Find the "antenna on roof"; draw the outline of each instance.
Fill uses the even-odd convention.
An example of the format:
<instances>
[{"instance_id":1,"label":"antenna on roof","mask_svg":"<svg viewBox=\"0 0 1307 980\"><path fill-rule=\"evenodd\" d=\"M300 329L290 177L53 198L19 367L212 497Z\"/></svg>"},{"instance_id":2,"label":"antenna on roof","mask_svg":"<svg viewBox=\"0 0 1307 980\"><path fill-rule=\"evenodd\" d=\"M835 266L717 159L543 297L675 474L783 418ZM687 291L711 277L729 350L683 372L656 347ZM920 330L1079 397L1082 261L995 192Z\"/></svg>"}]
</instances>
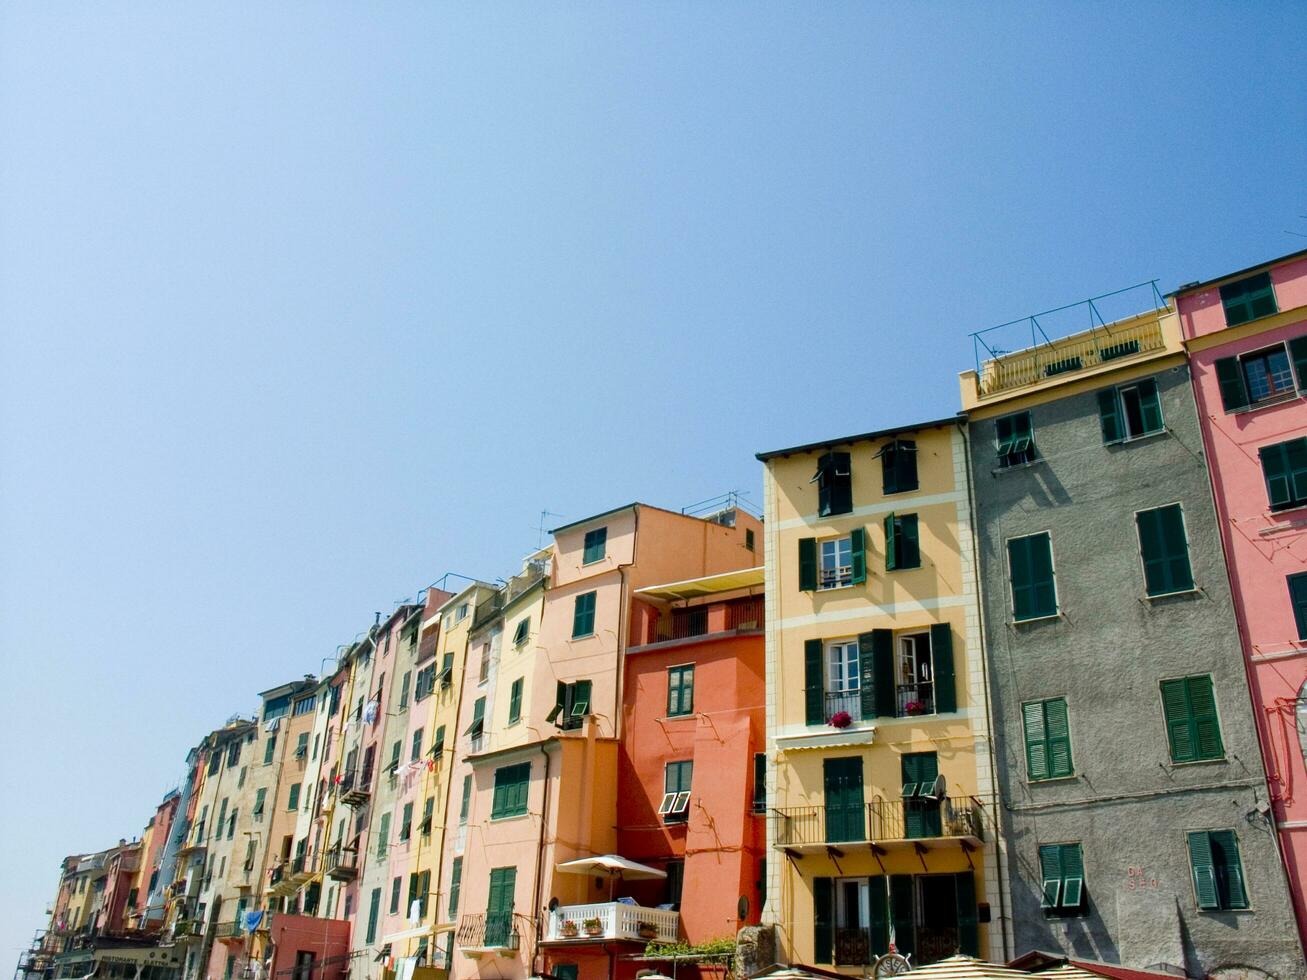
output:
<instances>
[{"instance_id":1,"label":"antenna on roof","mask_svg":"<svg viewBox=\"0 0 1307 980\"><path fill-rule=\"evenodd\" d=\"M563 517L567 515L543 510L540 513L540 522L536 529L537 531L537 540L536 549L538 550L543 547L543 538L548 522L548 517Z\"/></svg>"}]
</instances>

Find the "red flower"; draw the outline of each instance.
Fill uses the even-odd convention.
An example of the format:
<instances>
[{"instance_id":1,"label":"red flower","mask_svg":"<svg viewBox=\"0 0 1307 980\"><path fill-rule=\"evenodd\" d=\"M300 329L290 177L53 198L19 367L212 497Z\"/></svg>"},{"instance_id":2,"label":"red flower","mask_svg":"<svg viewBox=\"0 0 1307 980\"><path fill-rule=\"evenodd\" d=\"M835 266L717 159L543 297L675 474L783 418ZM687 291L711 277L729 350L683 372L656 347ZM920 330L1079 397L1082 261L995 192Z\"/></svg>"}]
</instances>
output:
<instances>
[{"instance_id":1,"label":"red flower","mask_svg":"<svg viewBox=\"0 0 1307 980\"><path fill-rule=\"evenodd\" d=\"M830 725L837 728L844 728L849 726L852 722L852 717L849 712L841 710L833 715L830 720Z\"/></svg>"}]
</instances>

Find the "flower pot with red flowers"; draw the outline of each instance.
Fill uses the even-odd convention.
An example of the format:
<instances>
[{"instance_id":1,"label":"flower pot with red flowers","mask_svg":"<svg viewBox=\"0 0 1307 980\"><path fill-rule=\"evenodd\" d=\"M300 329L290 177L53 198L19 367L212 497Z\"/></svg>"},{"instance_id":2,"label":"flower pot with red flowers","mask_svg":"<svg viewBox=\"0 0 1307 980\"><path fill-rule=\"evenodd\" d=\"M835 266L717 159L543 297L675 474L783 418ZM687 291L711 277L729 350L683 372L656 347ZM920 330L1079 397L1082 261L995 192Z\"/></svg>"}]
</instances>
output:
<instances>
[{"instance_id":1,"label":"flower pot with red flowers","mask_svg":"<svg viewBox=\"0 0 1307 980\"><path fill-rule=\"evenodd\" d=\"M853 720L851 714L847 711L840 710L833 715L830 720L830 725L838 729L843 729L849 727Z\"/></svg>"},{"instance_id":2,"label":"flower pot with red flowers","mask_svg":"<svg viewBox=\"0 0 1307 980\"><path fill-rule=\"evenodd\" d=\"M579 935L579 929L578 925L574 920L568 919L564 919L560 925L560 932L563 937L568 938L573 938Z\"/></svg>"},{"instance_id":3,"label":"flower pot with red flowers","mask_svg":"<svg viewBox=\"0 0 1307 980\"><path fill-rule=\"evenodd\" d=\"M913 716L925 714L927 709L924 701L914 700L906 703L904 707L905 713Z\"/></svg>"},{"instance_id":4,"label":"flower pot with red flowers","mask_svg":"<svg viewBox=\"0 0 1307 980\"><path fill-rule=\"evenodd\" d=\"M583 921L582 925L587 935L592 936L597 936L601 934L603 930L601 919L597 918L588 918Z\"/></svg>"}]
</instances>

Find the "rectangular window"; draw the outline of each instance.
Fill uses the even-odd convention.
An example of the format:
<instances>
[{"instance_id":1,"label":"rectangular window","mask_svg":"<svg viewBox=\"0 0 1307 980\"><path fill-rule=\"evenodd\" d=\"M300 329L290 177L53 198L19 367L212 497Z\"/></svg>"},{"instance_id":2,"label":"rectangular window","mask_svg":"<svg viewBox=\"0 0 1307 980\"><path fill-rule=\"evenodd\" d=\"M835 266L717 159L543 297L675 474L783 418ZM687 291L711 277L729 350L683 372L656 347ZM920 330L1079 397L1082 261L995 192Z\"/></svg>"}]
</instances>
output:
<instances>
[{"instance_id":1,"label":"rectangular window","mask_svg":"<svg viewBox=\"0 0 1307 980\"><path fill-rule=\"evenodd\" d=\"M389 910L389 914L394 915L399 914L399 908L402 891L402 876L395 876L392 881Z\"/></svg>"},{"instance_id":2,"label":"rectangular window","mask_svg":"<svg viewBox=\"0 0 1307 980\"><path fill-rule=\"evenodd\" d=\"M1187 836L1196 902L1200 909L1209 911L1247 909L1249 904L1236 834L1230 830L1191 832Z\"/></svg>"},{"instance_id":3,"label":"rectangular window","mask_svg":"<svg viewBox=\"0 0 1307 980\"><path fill-rule=\"evenodd\" d=\"M752 804L752 811L756 814L765 813L767 808L766 775L766 753L754 753L754 780Z\"/></svg>"},{"instance_id":4,"label":"rectangular window","mask_svg":"<svg viewBox=\"0 0 1307 980\"><path fill-rule=\"evenodd\" d=\"M446 726L442 725L437 728L433 745L430 751L433 758L439 758L444 751L445 741Z\"/></svg>"},{"instance_id":5,"label":"rectangular window","mask_svg":"<svg viewBox=\"0 0 1307 980\"><path fill-rule=\"evenodd\" d=\"M1290 599L1293 608L1298 640L1307 641L1307 573L1298 573L1287 577Z\"/></svg>"},{"instance_id":6,"label":"rectangular window","mask_svg":"<svg viewBox=\"0 0 1307 980\"><path fill-rule=\"evenodd\" d=\"M275 733L269 735L265 745L264 764L268 765L272 763L274 759L275 748L277 739Z\"/></svg>"},{"instance_id":7,"label":"rectangular window","mask_svg":"<svg viewBox=\"0 0 1307 980\"><path fill-rule=\"evenodd\" d=\"M298 809L301 789L301 783L294 783L289 788L287 811L294 811Z\"/></svg>"},{"instance_id":8,"label":"rectangular window","mask_svg":"<svg viewBox=\"0 0 1307 980\"><path fill-rule=\"evenodd\" d=\"M312 695L294 702L292 712L292 716L301 716L312 712L316 705L316 695Z\"/></svg>"},{"instance_id":9,"label":"rectangular window","mask_svg":"<svg viewBox=\"0 0 1307 980\"><path fill-rule=\"evenodd\" d=\"M413 734L411 739L410 758L411 763L417 761L421 755L421 749L424 733L424 728L419 728Z\"/></svg>"},{"instance_id":10,"label":"rectangular window","mask_svg":"<svg viewBox=\"0 0 1307 980\"><path fill-rule=\"evenodd\" d=\"M237 739L229 746L227 756L227 768L233 768L239 764L241 749L241 742Z\"/></svg>"},{"instance_id":11,"label":"rectangular window","mask_svg":"<svg viewBox=\"0 0 1307 980\"><path fill-rule=\"evenodd\" d=\"M381 897L381 888L375 888L371 890L366 938L366 942L371 945L376 939Z\"/></svg>"},{"instance_id":12,"label":"rectangular window","mask_svg":"<svg viewBox=\"0 0 1307 980\"><path fill-rule=\"evenodd\" d=\"M456 918L459 904L461 885L462 865L463 857L455 857L451 866L451 874L449 890L448 919L453 922Z\"/></svg>"},{"instance_id":13,"label":"rectangular window","mask_svg":"<svg viewBox=\"0 0 1307 980\"><path fill-rule=\"evenodd\" d=\"M382 814L380 818L376 844L376 854L379 859L387 854L388 848L390 827L391 823L391 814L388 812Z\"/></svg>"},{"instance_id":14,"label":"rectangular window","mask_svg":"<svg viewBox=\"0 0 1307 980\"><path fill-rule=\"evenodd\" d=\"M467 774L463 782L459 815L459 824L464 825L468 822L472 787L472 774Z\"/></svg>"},{"instance_id":15,"label":"rectangular window","mask_svg":"<svg viewBox=\"0 0 1307 980\"><path fill-rule=\"evenodd\" d=\"M845 588L853 583L852 554L852 537L820 541L820 550L819 589Z\"/></svg>"},{"instance_id":16,"label":"rectangular window","mask_svg":"<svg viewBox=\"0 0 1307 980\"><path fill-rule=\"evenodd\" d=\"M1026 411L996 419L996 446L997 464L1001 469L1031 462L1038 457L1033 437L1031 415Z\"/></svg>"},{"instance_id":17,"label":"rectangular window","mask_svg":"<svg viewBox=\"0 0 1307 980\"><path fill-rule=\"evenodd\" d=\"M693 712L694 664L677 666L668 668L667 716L689 715Z\"/></svg>"},{"instance_id":18,"label":"rectangular window","mask_svg":"<svg viewBox=\"0 0 1307 980\"><path fill-rule=\"evenodd\" d=\"M907 634L898 638L898 658L895 666L896 704L896 717L932 714L936 712L935 683L935 658L932 651L931 632Z\"/></svg>"},{"instance_id":19,"label":"rectangular window","mask_svg":"<svg viewBox=\"0 0 1307 980\"><path fill-rule=\"evenodd\" d=\"M919 486L917 468L917 450L915 440L895 439L883 446L880 452L883 480L883 493L888 494L917 490Z\"/></svg>"},{"instance_id":20,"label":"rectangular window","mask_svg":"<svg viewBox=\"0 0 1307 980\"><path fill-rule=\"evenodd\" d=\"M259 788L256 792L256 796L252 814L256 820L260 820L264 812L266 801L267 788Z\"/></svg>"},{"instance_id":21,"label":"rectangular window","mask_svg":"<svg viewBox=\"0 0 1307 980\"><path fill-rule=\"evenodd\" d=\"M503 767L495 770L495 776L492 803L492 819L522 815L527 812L528 793L530 780L531 764L527 762L511 766Z\"/></svg>"},{"instance_id":22,"label":"rectangular window","mask_svg":"<svg viewBox=\"0 0 1307 980\"><path fill-rule=\"evenodd\" d=\"M1045 910L1060 912L1082 912L1084 905L1085 885L1082 850L1079 842L1073 843L1041 845L1039 849L1039 860L1042 883L1042 898L1041 905Z\"/></svg>"},{"instance_id":23,"label":"rectangular window","mask_svg":"<svg viewBox=\"0 0 1307 980\"><path fill-rule=\"evenodd\" d=\"M826 668L824 717L827 721L842 712L848 713L853 720L861 719L861 667L859 642L855 639L830 641L825 648Z\"/></svg>"},{"instance_id":24,"label":"rectangular window","mask_svg":"<svg viewBox=\"0 0 1307 980\"><path fill-rule=\"evenodd\" d=\"M665 822L682 822L688 819L688 815L693 768L693 760L670 762L665 765L664 795L660 803L658 812Z\"/></svg>"},{"instance_id":25,"label":"rectangular window","mask_svg":"<svg viewBox=\"0 0 1307 980\"><path fill-rule=\"evenodd\" d=\"M1224 309L1227 326L1231 327L1279 312L1277 306L1269 272L1264 272L1220 287L1220 295Z\"/></svg>"},{"instance_id":26,"label":"rectangular window","mask_svg":"<svg viewBox=\"0 0 1307 980\"><path fill-rule=\"evenodd\" d=\"M506 946L514 932L512 924L512 913L515 895L516 867L504 867L491 869L483 941L485 946L493 948Z\"/></svg>"},{"instance_id":27,"label":"rectangular window","mask_svg":"<svg viewBox=\"0 0 1307 980\"><path fill-rule=\"evenodd\" d=\"M1296 439L1262 447L1259 452L1271 510L1278 511L1307 504L1307 436Z\"/></svg>"},{"instance_id":28,"label":"rectangular window","mask_svg":"<svg viewBox=\"0 0 1307 980\"><path fill-rule=\"evenodd\" d=\"M817 471L811 482L818 482L819 498L819 515L824 517L848 513L852 512L851 480L851 454L839 452L827 452L820 457Z\"/></svg>"},{"instance_id":29,"label":"rectangular window","mask_svg":"<svg viewBox=\"0 0 1307 980\"><path fill-rule=\"evenodd\" d=\"M665 895L666 903L671 905L673 909L679 910L679 905L682 899L684 875L684 860L673 860L666 863Z\"/></svg>"},{"instance_id":30,"label":"rectangular window","mask_svg":"<svg viewBox=\"0 0 1307 980\"><path fill-rule=\"evenodd\" d=\"M399 707L401 711L408 706L412 676L412 671L406 671L402 676L401 681Z\"/></svg>"},{"instance_id":31,"label":"rectangular window","mask_svg":"<svg viewBox=\"0 0 1307 980\"><path fill-rule=\"evenodd\" d=\"M1178 503L1169 506L1137 512L1136 519L1141 555L1143 561L1147 595L1156 596L1193 590L1193 582L1182 510Z\"/></svg>"},{"instance_id":32,"label":"rectangular window","mask_svg":"<svg viewBox=\"0 0 1307 980\"><path fill-rule=\"evenodd\" d=\"M606 545L607 527L601 527L587 532L584 539L583 564L589 564L600 561L606 556Z\"/></svg>"},{"instance_id":33,"label":"rectangular window","mask_svg":"<svg viewBox=\"0 0 1307 980\"><path fill-rule=\"evenodd\" d=\"M413 802L406 802L403 807L401 823L399 833L399 840L403 841L407 841L411 838L412 830Z\"/></svg>"},{"instance_id":34,"label":"rectangular window","mask_svg":"<svg viewBox=\"0 0 1307 980\"><path fill-rule=\"evenodd\" d=\"M524 678L519 677L513 681L510 690L510 697L508 717L508 724L512 725L520 722L521 718Z\"/></svg>"},{"instance_id":35,"label":"rectangular window","mask_svg":"<svg viewBox=\"0 0 1307 980\"><path fill-rule=\"evenodd\" d=\"M413 697L414 703L420 703L433 692L435 685L435 664L433 663L417 672L414 684Z\"/></svg>"},{"instance_id":36,"label":"rectangular window","mask_svg":"<svg viewBox=\"0 0 1307 980\"><path fill-rule=\"evenodd\" d=\"M513 646L520 647L526 643L529 637L530 623L530 618L529 616L522 619L516 626L513 638Z\"/></svg>"},{"instance_id":37,"label":"rectangular window","mask_svg":"<svg viewBox=\"0 0 1307 980\"><path fill-rule=\"evenodd\" d=\"M590 702L592 687L591 680L579 680L571 683L558 682L556 689L556 704L546 717L546 722L555 723L561 730L574 730L580 728L586 715L590 713Z\"/></svg>"},{"instance_id":38,"label":"rectangular window","mask_svg":"<svg viewBox=\"0 0 1307 980\"><path fill-rule=\"evenodd\" d=\"M884 524L886 539L886 570L901 570L921 567L918 531L918 519L916 514L897 515L892 513L885 518Z\"/></svg>"},{"instance_id":39,"label":"rectangular window","mask_svg":"<svg viewBox=\"0 0 1307 980\"><path fill-rule=\"evenodd\" d=\"M484 696L474 702L473 716L470 724L464 733L474 741L479 740L483 734L484 730L484 719L486 700Z\"/></svg>"},{"instance_id":40,"label":"rectangular window","mask_svg":"<svg viewBox=\"0 0 1307 980\"><path fill-rule=\"evenodd\" d=\"M400 740L396 740L392 746L392 750L391 757L388 763L387 767L392 776L396 772L400 764L402 751L402 744Z\"/></svg>"},{"instance_id":41,"label":"rectangular window","mask_svg":"<svg viewBox=\"0 0 1307 980\"><path fill-rule=\"evenodd\" d=\"M425 836L430 835L432 831L435 797L427 797L424 802L422 821L420 825L421 833Z\"/></svg>"},{"instance_id":42,"label":"rectangular window","mask_svg":"<svg viewBox=\"0 0 1307 980\"><path fill-rule=\"evenodd\" d=\"M1022 708L1028 778L1031 782L1071 776L1074 772L1071 749L1068 708L1064 697L1025 703Z\"/></svg>"},{"instance_id":43,"label":"rectangular window","mask_svg":"<svg viewBox=\"0 0 1307 980\"><path fill-rule=\"evenodd\" d=\"M1050 534L1043 532L1035 535L1009 539L1008 544L1009 570L1014 620L1021 621L1053 616L1058 613Z\"/></svg>"},{"instance_id":44,"label":"rectangular window","mask_svg":"<svg viewBox=\"0 0 1307 980\"><path fill-rule=\"evenodd\" d=\"M296 747L294 753L295 759L307 759L308 749L309 732L303 732L298 735Z\"/></svg>"},{"instance_id":45,"label":"rectangular window","mask_svg":"<svg viewBox=\"0 0 1307 980\"><path fill-rule=\"evenodd\" d=\"M1249 404L1255 404L1280 400L1296 396L1297 391L1289 356L1283 343L1269 348L1240 356L1239 361L1243 376Z\"/></svg>"},{"instance_id":46,"label":"rectangular window","mask_svg":"<svg viewBox=\"0 0 1307 980\"><path fill-rule=\"evenodd\" d=\"M1160 686L1163 709L1172 762L1179 763L1219 759L1225 758L1211 675L1196 675L1183 678L1161 681Z\"/></svg>"},{"instance_id":47,"label":"rectangular window","mask_svg":"<svg viewBox=\"0 0 1307 980\"><path fill-rule=\"evenodd\" d=\"M597 593L592 591L577 596L575 600L572 638L578 638L591 635L594 631L596 602Z\"/></svg>"},{"instance_id":48,"label":"rectangular window","mask_svg":"<svg viewBox=\"0 0 1307 980\"><path fill-rule=\"evenodd\" d=\"M1097 393L1103 442L1111 444L1133 439L1162 431L1164 427L1156 380L1149 378L1133 384L1104 390Z\"/></svg>"}]
</instances>

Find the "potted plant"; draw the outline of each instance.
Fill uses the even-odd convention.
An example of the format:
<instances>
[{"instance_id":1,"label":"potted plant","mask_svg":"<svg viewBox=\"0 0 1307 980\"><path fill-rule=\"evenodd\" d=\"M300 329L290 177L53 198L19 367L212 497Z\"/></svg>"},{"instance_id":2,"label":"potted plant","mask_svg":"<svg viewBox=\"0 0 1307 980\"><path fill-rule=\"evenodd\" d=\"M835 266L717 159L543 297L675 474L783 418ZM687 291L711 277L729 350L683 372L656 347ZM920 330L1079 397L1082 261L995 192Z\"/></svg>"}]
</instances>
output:
<instances>
[{"instance_id":1,"label":"potted plant","mask_svg":"<svg viewBox=\"0 0 1307 980\"><path fill-rule=\"evenodd\" d=\"M569 919L564 919L560 924L560 933L566 938L571 938L576 937L579 933L579 927L575 920Z\"/></svg>"},{"instance_id":2,"label":"potted plant","mask_svg":"<svg viewBox=\"0 0 1307 980\"><path fill-rule=\"evenodd\" d=\"M829 723L833 727L840 729L848 727L852 722L852 715L847 711L842 710L835 713L831 718Z\"/></svg>"},{"instance_id":3,"label":"potted plant","mask_svg":"<svg viewBox=\"0 0 1307 980\"><path fill-rule=\"evenodd\" d=\"M587 935L594 936L599 936L602 932L602 922L598 917L584 919L582 925Z\"/></svg>"},{"instance_id":4,"label":"potted plant","mask_svg":"<svg viewBox=\"0 0 1307 980\"><path fill-rule=\"evenodd\" d=\"M908 715L922 715L926 713L926 706L924 702L919 700L912 700L905 703L905 713Z\"/></svg>"},{"instance_id":5,"label":"potted plant","mask_svg":"<svg viewBox=\"0 0 1307 980\"><path fill-rule=\"evenodd\" d=\"M642 920L637 922L637 933L640 938L648 940L656 938L658 932L656 924Z\"/></svg>"}]
</instances>

